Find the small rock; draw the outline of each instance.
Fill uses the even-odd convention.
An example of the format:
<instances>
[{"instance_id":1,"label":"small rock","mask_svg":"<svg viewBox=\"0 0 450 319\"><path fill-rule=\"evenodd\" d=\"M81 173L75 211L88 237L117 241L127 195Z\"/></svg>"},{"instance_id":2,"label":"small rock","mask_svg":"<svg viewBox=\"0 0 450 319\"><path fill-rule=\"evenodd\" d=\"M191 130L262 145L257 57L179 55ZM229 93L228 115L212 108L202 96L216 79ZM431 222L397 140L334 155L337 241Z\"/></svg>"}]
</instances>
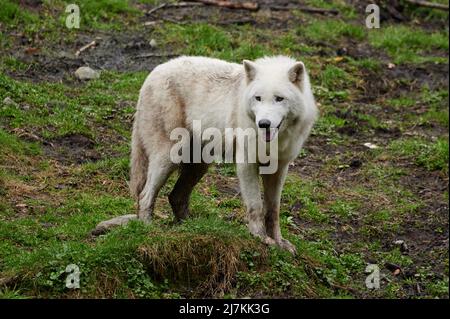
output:
<instances>
[{"instance_id":1,"label":"small rock","mask_svg":"<svg viewBox=\"0 0 450 319\"><path fill-rule=\"evenodd\" d=\"M371 149L377 149L380 147L372 143L368 142L369 143L364 143L363 145L368 148Z\"/></svg>"},{"instance_id":2,"label":"small rock","mask_svg":"<svg viewBox=\"0 0 450 319\"><path fill-rule=\"evenodd\" d=\"M387 69L393 69L397 66L396 65L392 63L388 63L387 67L389 68Z\"/></svg>"},{"instance_id":3,"label":"small rock","mask_svg":"<svg viewBox=\"0 0 450 319\"><path fill-rule=\"evenodd\" d=\"M89 67L84 67L86 66L82 67L81 67L76 70L75 75L78 79L82 80L86 80L97 79L100 77L100 73L96 71Z\"/></svg>"},{"instance_id":4,"label":"small rock","mask_svg":"<svg viewBox=\"0 0 450 319\"><path fill-rule=\"evenodd\" d=\"M404 240L396 240L395 242L394 240L394 245L398 246L399 247L401 252L405 252L408 251L408 247Z\"/></svg>"},{"instance_id":5,"label":"small rock","mask_svg":"<svg viewBox=\"0 0 450 319\"><path fill-rule=\"evenodd\" d=\"M344 47L343 48L339 48L336 52L337 55L341 57L347 55L348 53L348 49Z\"/></svg>"},{"instance_id":6,"label":"small rock","mask_svg":"<svg viewBox=\"0 0 450 319\"><path fill-rule=\"evenodd\" d=\"M155 21L148 21L144 23L144 26L154 26L158 23Z\"/></svg>"},{"instance_id":7,"label":"small rock","mask_svg":"<svg viewBox=\"0 0 450 319\"><path fill-rule=\"evenodd\" d=\"M157 43L155 39L151 39L149 43L152 48L156 48L157 47Z\"/></svg>"},{"instance_id":8,"label":"small rock","mask_svg":"<svg viewBox=\"0 0 450 319\"><path fill-rule=\"evenodd\" d=\"M6 97L3 101L3 102L5 105L14 106L18 104L9 97Z\"/></svg>"}]
</instances>

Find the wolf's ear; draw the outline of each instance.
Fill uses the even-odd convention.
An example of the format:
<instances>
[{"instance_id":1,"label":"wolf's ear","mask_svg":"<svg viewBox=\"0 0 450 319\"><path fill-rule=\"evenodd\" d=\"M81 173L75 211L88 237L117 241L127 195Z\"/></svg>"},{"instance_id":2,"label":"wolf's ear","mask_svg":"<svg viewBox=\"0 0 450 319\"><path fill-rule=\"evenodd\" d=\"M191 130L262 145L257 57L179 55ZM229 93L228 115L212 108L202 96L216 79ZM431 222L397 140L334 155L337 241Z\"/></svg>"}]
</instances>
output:
<instances>
[{"instance_id":1,"label":"wolf's ear","mask_svg":"<svg viewBox=\"0 0 450 319\"><path fill-rule=\"evenodd\" d=\"M301 62L296 62L290 69L288 72L288 76L290 81L301 88L303 87L304 76L305 72L305 67L303 63Z\"/></svg>"},{"instance_id":2,"label":"wolf's ear","mask_svg":"<svg viewBox=\"0 0 450 319\"><path fill-rule=\"evenodd\" d=\"M255 77L256 75L256 65L254 62L247 60L243 60L243 63L244 67L248 82L252 81Z\"/></svg>"}]
</instances>

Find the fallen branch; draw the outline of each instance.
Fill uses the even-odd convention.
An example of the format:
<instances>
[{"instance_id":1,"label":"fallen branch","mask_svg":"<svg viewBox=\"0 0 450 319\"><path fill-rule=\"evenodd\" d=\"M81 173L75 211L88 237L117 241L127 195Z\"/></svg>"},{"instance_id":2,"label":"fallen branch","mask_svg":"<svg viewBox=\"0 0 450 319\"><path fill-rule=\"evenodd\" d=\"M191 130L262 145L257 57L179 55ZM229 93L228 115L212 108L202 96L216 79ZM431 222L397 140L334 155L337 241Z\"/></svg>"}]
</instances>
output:
<instances>
[{"instance_id":1,"label":"fallen branch","mask_svg":"<svg viewBox=\"0 0 450 319\"><path fill-rule=\"evenodd\" d=\"M90 43L82 47L78 50L76 51L75 56L77 56L78 57L81 53L89 48L94 46L96 45L96 41L95 40Z\"/></svg>"},{"instance_id":2,"label":"fallen branch","mask_svg":"<svg viewBox=\"0 0 450 319\"><path fill-rule=\"evenodd\" d=\"M339 11L336 9L327 9L311 7L297 6L269 6L269 9L276 11L293 10L297 10L305 12L323 14L329 14L338 15Z\"/></svg>"},{"instance_id":3,"label":"fallen branch","mask_svg":"<svg viewBox=\"0 0 450 319\"><path fill-rule=\"evenodd\" d=\"M189 21L184 21L176 20L171 18L165 17L161 17L162 22L163 21L168 22L175 24L181 24L181 25L189 23L187 22Z\"/></svg>"},{"instance_id":4,"label":"fallen branch","mask_svg":"<svg viewBox=\"0 0 450 319\"><path fill-rule=\"evenodd\" d=\"M160 5L153 8L146 13L149 15L150 15L163 8L167 6L168 4L169 3L164 3Z\"/></svg>"},{"instance_id":5,"label":"fallen branch","mask_svg":"<svg viewBox=\"0 0 450 319\"><path fill-rule=\"evenodd\" d=\"M256 20L248 18L245 18L241 19L224 21L217 22L218 25L237 25L252 24L256 24Z\"/></svg>"},{"instance_id":6,"label":"fallen branch","mask_svg":"<svg viewBox=\"0 0 450 319\"><path fill-rule=\"evenodd\" d=\"M142 58L159 57L175 57L180 55L174 53L173 54L167 53L145 53L147 54L143 54L135 56L135 58Z\"/></svg>"},{"instance_id":7,"label":"fallen branch","mask_svg":"<svg viewBox=\"0 0 450 319\"><path fill-rule=\"evenodd\" d=\"M444 4L430 2L426 1L416 0L406 0L404 1L410 4L425 7L442 10L448 11L450 7Z\"/></svg>"},{"instance_id":8,"label":"fallen branch","mask_svg":"<svg viewBox=\"0 0 450 319\"><path fill-rule=\"evenodd\" d=\"M171 3L166 7L185 7L200 6L204 5L203 3L195 2L179 2L175 3Z\"/></svg>"},{"instance_id":9,"label":"fallen branch","mask_svg":"<svg viewBox=\"0 0 450 319\"><path fill-rule=\"evenodd\" d=\"M191 2L179 2L175 3L164 3L151 9L147 12L147 15L149 15L153 14L157 11L161 9L174 8L180 8L187 7L200 6L204 5L203 3Z\"/></svg>"},{"instance_id":10,"label":"fallen branch","mask_svg":"<svg viewBox=\"0 0 450 319\"><path fill-rule=\"evenodd\" d=\"M253 11L258 11L259 7L258 3L250 2L235 3L230 1L220 0L191 0L191 2L198 2L207 5L211 5L232 9L241 9Z\"/></svg>"}]
</instances>

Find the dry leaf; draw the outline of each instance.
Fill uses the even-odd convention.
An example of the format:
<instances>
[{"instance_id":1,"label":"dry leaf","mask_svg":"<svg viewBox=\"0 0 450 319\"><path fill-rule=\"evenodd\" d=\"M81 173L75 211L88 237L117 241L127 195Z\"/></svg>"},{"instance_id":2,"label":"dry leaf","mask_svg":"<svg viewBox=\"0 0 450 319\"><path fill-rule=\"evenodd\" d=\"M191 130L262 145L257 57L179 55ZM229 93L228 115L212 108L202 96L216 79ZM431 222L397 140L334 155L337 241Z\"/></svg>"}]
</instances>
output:
<instances>
[{"instance_id":1,"label":"dry leaf","mask_svg":"<svg viewBox=\"0 0 450 319\"><path fill-rule=\"evenodd\" d=\"M39 52L40 49L39 48L29 47L27 48L26 48L24 52L27 54L32 55L33 55Z\"/></svg>"},{"instance_id":2,"label":"dry leaf","mask_svg":"<svg viewBox=\"0 0 450 319\"><path fill-rule=\"evenodd\" d=\"M363 144L363 145L368 148L371 149L377 149L380 147L372 143L368 142L366 143Z\"/></svg>"}]
</instances>

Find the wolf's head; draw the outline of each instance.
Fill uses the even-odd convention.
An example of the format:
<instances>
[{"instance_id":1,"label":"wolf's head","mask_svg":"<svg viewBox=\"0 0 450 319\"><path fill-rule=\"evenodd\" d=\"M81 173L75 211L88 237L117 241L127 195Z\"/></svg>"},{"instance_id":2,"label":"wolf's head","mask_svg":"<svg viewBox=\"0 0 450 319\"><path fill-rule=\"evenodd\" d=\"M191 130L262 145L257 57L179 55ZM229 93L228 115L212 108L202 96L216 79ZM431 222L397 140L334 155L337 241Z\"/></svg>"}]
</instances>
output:
<instances>
[{"instance_id":1,"label":"wolf's head","mask_svg":"<svg viewBox=\"0 0 450 319\"><path fill-rule=\"evenodd\" d=\"M267 57L259 59L253 62L246 60L243 61L246 77L246 85L244 97L246 110L249 117L255 122L255 126L261 129L265 140L270 142L280 131L280 135L285 130L298 122L304 116L309 112L315 112L307 109L315 107L307 73L304 64L287 57L281 56L276 57Z\"/></svg>"}]
</instances>

